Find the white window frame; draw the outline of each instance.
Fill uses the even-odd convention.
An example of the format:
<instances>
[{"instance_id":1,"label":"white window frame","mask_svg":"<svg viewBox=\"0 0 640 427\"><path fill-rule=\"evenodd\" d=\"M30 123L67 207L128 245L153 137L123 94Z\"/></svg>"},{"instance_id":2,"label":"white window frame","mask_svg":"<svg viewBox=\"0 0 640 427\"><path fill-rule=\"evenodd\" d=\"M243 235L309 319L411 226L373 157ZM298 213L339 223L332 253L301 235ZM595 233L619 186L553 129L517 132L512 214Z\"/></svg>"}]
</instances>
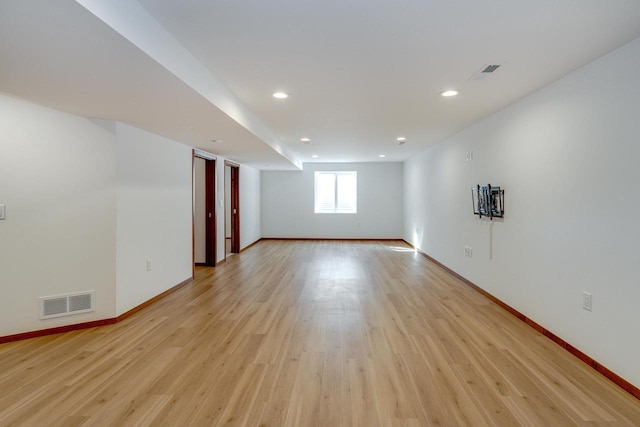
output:
<instances>
[{"instance_id":1,"label":"white window frame","mask_svg":"<svg viewBox=\"0 0 640 427\"><path fill-rule=\"evenodd\" d=\"M357 213L357 171L314 171L314 214L353 214ZM334 192L334 200L332 209L323 208L319 199L318 184L318 177L322 175L332 175L335 177L334 182L335 187ZM352 176L355 181L355 187L352 200L353 208L349 209L339 208L340 193L339 176ZM342 194L346 191L343 187Z\"/></svg>"}]
</instances>

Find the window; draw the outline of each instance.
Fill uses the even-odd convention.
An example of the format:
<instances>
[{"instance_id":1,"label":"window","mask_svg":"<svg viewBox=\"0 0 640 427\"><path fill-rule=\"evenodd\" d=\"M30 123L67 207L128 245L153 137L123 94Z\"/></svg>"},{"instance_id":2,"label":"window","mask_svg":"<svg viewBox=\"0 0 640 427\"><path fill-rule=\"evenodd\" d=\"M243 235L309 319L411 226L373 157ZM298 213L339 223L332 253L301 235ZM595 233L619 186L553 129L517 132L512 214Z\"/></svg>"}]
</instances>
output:
<instances>
[{"instance_id":1,"label":"window","mask_svg":"<svg viewBox=\"0 0 640 427\"><path fill-rule=\"evenodd\" d=\"M321 172L315 172L315 213L357 213L357 171L327 172L323 171Z\"/></svg>"}]
</instances>

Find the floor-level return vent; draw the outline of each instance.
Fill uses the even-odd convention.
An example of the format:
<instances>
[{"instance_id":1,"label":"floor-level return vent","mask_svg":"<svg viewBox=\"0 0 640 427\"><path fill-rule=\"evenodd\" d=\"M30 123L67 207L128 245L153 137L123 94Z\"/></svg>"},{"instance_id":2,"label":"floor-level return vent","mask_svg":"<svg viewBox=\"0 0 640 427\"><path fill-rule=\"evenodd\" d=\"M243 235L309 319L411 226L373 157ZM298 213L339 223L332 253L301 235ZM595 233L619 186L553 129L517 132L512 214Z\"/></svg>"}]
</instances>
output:
<instances>
[{"instance_id":1,"label":"floor-level return vent","mask_svg":"<svg viewBox=\"0 0 640 427\"><path fill-rule=\"evenodd\" d=\"M39 298L39 311L40 319L45 319L71 315L95 311L95 291L85 291L83 292L73 293L61 295L42 297Z\"/></svg>"}]
</instances>

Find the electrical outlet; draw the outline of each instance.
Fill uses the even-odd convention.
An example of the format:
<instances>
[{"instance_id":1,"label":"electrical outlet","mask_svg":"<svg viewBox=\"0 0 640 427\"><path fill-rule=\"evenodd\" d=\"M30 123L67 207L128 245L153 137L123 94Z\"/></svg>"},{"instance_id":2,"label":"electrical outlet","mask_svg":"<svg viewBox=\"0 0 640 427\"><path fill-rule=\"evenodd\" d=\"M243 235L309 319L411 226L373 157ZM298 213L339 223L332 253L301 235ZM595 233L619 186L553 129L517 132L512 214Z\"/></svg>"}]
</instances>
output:
<instances>
[{"instance_id":1,"label":"electrical outlet","mask_svg":"<svg viewBox=\"0 0 640 427\"><path fill-rule=\"evenodd\" d=\"M4 204L0 204L0 220L5 220L6 218L6 206Z\"/></svg>"},{"instance_id":2,"label":"electrical outlet","mask_svg":"<svg viewBox=\"0 0 640 427\"><path fill-rule=\"evenodd\" d=\"M472 257L472 248L468 246L465 246L464 248L464 252L466 256L471 257Z\"/></svg>"},{"instance_id":3,"label":"electrical outlet","mask_svg":"<svg viewBox=\"0 0 640 427\"><path fill-rule=\"evenodd\" d=\"M588 311L592 311L592 294L591 294L587 292L583 292L582 295L582 308Z\"/></svg>"},{"instance_id":4,"label":"electrical outlet","mask_svg":"<svg viewBox=\"0 0 640 427\"><path fill-rule=\"evenodd\" d=\"M473 152L474 151L470 150L466 152L466 162L469 162L473 160Z\"/></svg>"},{"instance_id":5,"label":"electrical outlet","mask_svg":"<svg viewBox=\"0 0 640 427\"><path fill-rule=\"evenodd\" d=\"M146 269L147 271L151 271L152 269L152 261L151 259L147 259L146 262Z\"/></svg>"}]
</instances>

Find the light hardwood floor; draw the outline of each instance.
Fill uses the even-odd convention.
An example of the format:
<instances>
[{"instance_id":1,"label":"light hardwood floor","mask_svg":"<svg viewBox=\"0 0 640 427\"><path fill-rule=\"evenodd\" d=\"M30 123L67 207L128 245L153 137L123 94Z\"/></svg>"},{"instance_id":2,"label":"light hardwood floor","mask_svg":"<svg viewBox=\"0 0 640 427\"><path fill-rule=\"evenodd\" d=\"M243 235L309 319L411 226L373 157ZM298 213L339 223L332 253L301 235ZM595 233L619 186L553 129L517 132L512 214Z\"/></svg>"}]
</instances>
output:
<instances>
[{"instance_id":1,"label":"light hardwood floor","mask_svg":"<svg viewBox=\"0 0 640 427\"><path fill-rule=\"evenodd\" d=\"M640 426L640 401L618 388L567 352L400 242L263 241L216 268L199 268L194 282L116 325L102 327L0 345L0 425L41 426L366 426Z\"/></svg>"}]
</instances>

